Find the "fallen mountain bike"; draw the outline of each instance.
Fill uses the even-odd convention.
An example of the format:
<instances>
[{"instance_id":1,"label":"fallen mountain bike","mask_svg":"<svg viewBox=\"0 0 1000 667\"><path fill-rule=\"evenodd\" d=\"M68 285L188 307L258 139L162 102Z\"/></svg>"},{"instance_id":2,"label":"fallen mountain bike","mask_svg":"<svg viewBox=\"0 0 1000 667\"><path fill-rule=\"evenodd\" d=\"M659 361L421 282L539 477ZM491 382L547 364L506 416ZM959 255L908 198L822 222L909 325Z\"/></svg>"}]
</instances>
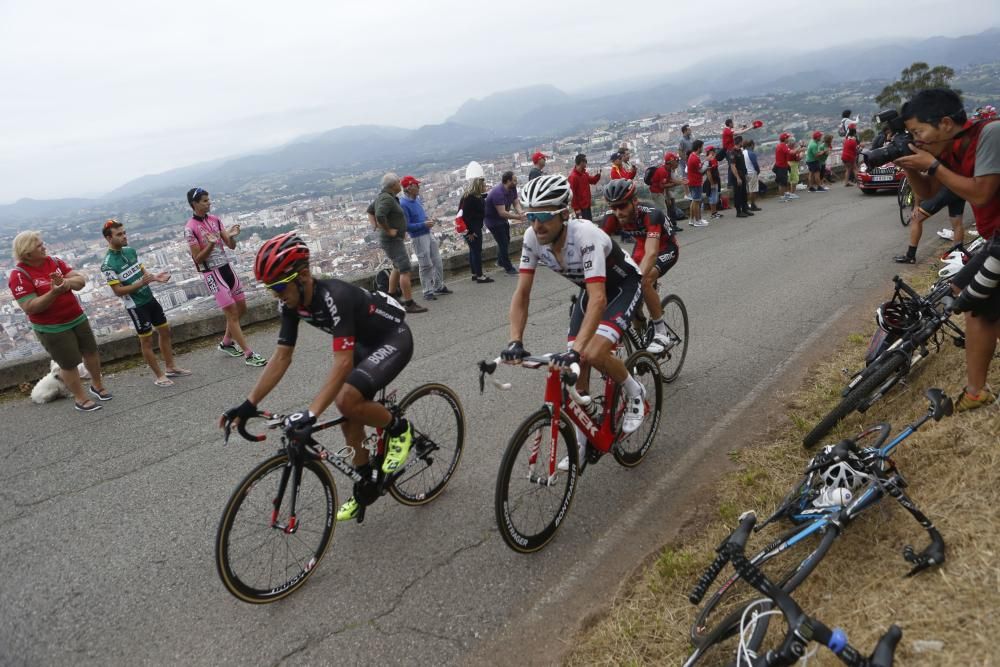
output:
<instances>
[{"instance_id":1,"label":"fallen mountain bike","mask_svg":"<svg viewBox=\"0 0 1000 667\"><path fill-rule=\"evenodd\" d=\"M841 394L842 400L802 439L805 447L815 446L837 423L854 411L863 413L909 375L934 350L939 350L945 339L950 338L957 347L965 347L964 331L951 320L950 306L953 301L951 285L947 280L939 280L925 296L918 295L899 275L893 279L895 286L893 297L878 307L876 314L877 328L868 346L864 368L855 372Z\"/></svg>"},{"instance_id":2,"label":"fallen mountain bike","mask_svg":"<svg viewBox=\"0 0 1000 667\"><path fill-rule=\"evenodd\" d=\"M397 404L394 391L380 390L377 400L395 415L405 416L413 429L412 448L404 466L394 474L381 471L388 437L382 428L368 435L362 446L369 450L370 464L367 475L351 464L355 450L347 445L331 452L309 435L305 440L296 438L291 431L282 428L286 416L258 411L267 429L283 429L278 453L261 463L240 482L225 507L217 532L215 552L218 573L227 590L242 601L259 604L280 600L301 587L317 568L333 537L339 504L331 467L352 480L354 496L360 506L356 521L363 521L366 508L386 493L404 505L423 505L439 497L459 464L464 446L464 413L457 394L442 384L425 384L411 391ZM250 433L242 421L236 426L241 436L252 442L264 441L265 436ZM339 417L314 425L314 434L345 422Z\"/></svg>"}]
</instances>

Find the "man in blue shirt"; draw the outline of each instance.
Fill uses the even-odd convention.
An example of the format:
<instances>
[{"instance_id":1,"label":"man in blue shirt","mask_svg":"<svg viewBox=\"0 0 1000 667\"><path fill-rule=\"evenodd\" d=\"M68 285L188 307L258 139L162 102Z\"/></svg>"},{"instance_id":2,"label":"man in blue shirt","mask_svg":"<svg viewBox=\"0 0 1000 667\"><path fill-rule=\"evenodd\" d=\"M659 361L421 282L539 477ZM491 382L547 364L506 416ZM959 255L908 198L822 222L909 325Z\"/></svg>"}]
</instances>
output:
<instances>
[{"instance_id":1,"label":"man in blue shirt","mask_svg":"<svg viewBox=\"0 0 1000 667\"><path fill-rule=\"evenodd\" d=\"M402 178L400 182L403 188L403 195L399 201L406 219L407 231L418 259L420 280L425 300L436 300L436 295L453 293L444 285L443 268L437 241L431 232L434 222L428 218L418 197L420 182L414 176L408 175Z\"/></svg>"},{"instance_id":2,"label":"man in blue shirt","mask_svg":"<svg viewBox=\"0 0 1000 667\"><path fill-rule=\"evenodd\" d=\"M509 257L510 227L511 221L518 222L523 221L525 217L518 200L517 185L517 179L513 171L505 171L501 177L501 182L492 188L487 195L485 202L484 224L494 238L497 246L497 265L509 275L518 276L518 270L513 267Z\"/></svg>"}]
</instances>

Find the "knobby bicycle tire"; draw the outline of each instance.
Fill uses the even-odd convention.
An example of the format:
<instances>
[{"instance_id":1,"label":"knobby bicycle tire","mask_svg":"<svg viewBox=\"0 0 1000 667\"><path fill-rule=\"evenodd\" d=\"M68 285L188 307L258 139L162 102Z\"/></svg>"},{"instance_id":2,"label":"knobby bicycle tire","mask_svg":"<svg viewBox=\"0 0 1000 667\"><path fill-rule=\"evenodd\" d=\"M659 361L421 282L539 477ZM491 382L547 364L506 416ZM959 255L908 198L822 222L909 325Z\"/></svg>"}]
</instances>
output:
<instances>
[{"instance_id":1,"label":"knobby bicycle tire","mask_svg":"<svg viewBox=\"0 0 1000 667\"><path fill-rule=\"evenodd\" d=\"M578 456L574 429L565 416L561 416L558 431L556 458L557 463L565 456L569 456L569 471L557 470L551 482L541 479L535 471L536 467L547 478L552 421L551 415L547 409L541 408L526 419L515 432L506 448L499 470L495 493L495 515L500 534L510 548L520 553L530 553L542 549L554 536L569 510L576 486L578 471ZM531 460L532 444L538 442L534 464ZM534 500L548 507L531 509Z\"/></svg>"},{"instance_id":2,"label":"knobby bicycle tire","mask_svg":"<svg viewBox=\"0 0 1000 667\"><path fill-rule=\"evenodd\" d=\"M748 605L764 596L733 571L702 606L691 629L691 640L696 648L694 659L685 664L694 664L707 654L734 656L741 617ZM777 585L787 592L792 592L815 570L839 535L838 529L832 525L822 532L818 531L791 545L787 541L804 531L805 525L789 530L754 556L750 561L759 568ZM763 643L767 635L769 617L759 618L747 646L756 652ZM788 555L803 554L803 546L809 549L805 556L789 559Z\"/></svg>"},{"instance_id":3,"label":"knobby bicycle tire","mask_svg":"<svg viewBox=\"0 0 1000 667\"><path fill-rule=\"evenodd\" d=\"M633 354L626 360L625 365L629 372L646 390L646 404L649 409L639 429L627 435L621 435L612 446L613 457L621 466L634 467L640 463L648 451L656 436L660 422L662 407L662 396L663 392L660 368L655 357L647 352L641 351ZM620 433L621 422L624 416L623 388L619 385L615 388L612 415L615 433Z\"/></svg>"},{"instance_id":4,"label":"knobby bicycle tire","mask_svg":"<svg viewBox=\"0 0 1000 667\"><path fill-rule=\"evenodd\" d=\"M304 460L296 507L297 526L290 532L281 527L289 525L287 512L292 482L289 478L279 510L275 511L274 505L282 471L290 470L288 453L279 453L259 465L244 478L233 493L224 510L217 532L215 551L217 570L224 585L229 592L242 601L257 604L274 602L288 596L304 584L322 559L332 539L335 528L336 488L329 469L319 461L311 459Z\"/></svg>"},{"instance_id":5,"label":"knobby bicycle tire","mask_svg":"<svg viewBox=\"0 0 1000 667\"><path fill-rule=\"evenodd\" d=\"M671 330L671 335L675 335L680 338L680 342L665 352L659 360L662 382L670 383L677 379L686 358L689 342L689 326L688 315L685 304L680 297L672 293L661 300L664 321L668 320L668 308L671 312L675 309L679 311L681 326L672 319L666 323Z\"/></svg>"},{"instance_id":6,"label":"knobby bicycle tire","mask_svg":"<svg viewBox=\"0 0 1000 667\"><path fill-rule=\"evenodd\" d=\"M389 492L398 502L412 506L425 504L435 499L445 488L458 466L464 449L465 424L464 413L460 400L453 390L443 384L429 383L420 386L408 393L399 403L400 414L410 420L413 430L413 442L409 458L404 469L389 487Z\"/></svg>"},{"instance_id":7,"label":"knobby bicycle tire","mask_svg":"<svg viewBox=\"0 0 1000 667\"><path fill-rule=\"evenodd\" d=\"M834 409L821 420L803 439L803 445L807 448L813 447L841 420L859 407L877 389L894 375L903 375L908 361L905 355L899 352L894 352L867 377L851 390Z\"/></svg>"}]
</instances>

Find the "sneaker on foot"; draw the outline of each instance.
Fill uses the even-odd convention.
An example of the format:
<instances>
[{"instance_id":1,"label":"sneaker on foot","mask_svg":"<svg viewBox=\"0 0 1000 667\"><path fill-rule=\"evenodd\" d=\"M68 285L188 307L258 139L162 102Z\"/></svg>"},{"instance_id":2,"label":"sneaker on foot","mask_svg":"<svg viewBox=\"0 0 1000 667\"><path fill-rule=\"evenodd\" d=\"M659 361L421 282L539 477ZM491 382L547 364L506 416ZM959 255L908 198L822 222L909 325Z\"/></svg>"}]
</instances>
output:
<instances>
[{"instance_id":1,"label":"sneaker on foot","mask_svg":"<svg viewBox=\"0 0 1000 667\"><path fill-rule=\"evenodd\" d=\"M412 442L412 426L407 422L405 431L397 437L389 437L387 445L387 452L382 465L382 471L386 473L394 473L401 469L407 458Z\"/></svg>"},{"instance_id":2,"label":"sneaker on foot","mask_svg":"<svg viewBox=\"0 0 1000 667\"><path fill-rule=\"evenodd\" d=\"M668 335L665 333L655 332L652 340L647 347L646 351L654 355L660 354L664 352L670 342Z\"/></svg>"},{"instance_id":3,"label":"sneaker on foot","mask_svg":"<svg viewBox=\"0 0 1000 667\"><path fill-rule=\"evenodd\" d=\"M973 410L993 404L997 402L997 396L989 386L985 386L978 396L971 396L967 390L963 390L960 397L955 401L955 412L961 412Z\"/></svg>"},{"instance_id":4,"label":"sneaker on foot","mask_svg":"<svg viewBox=\"0 0 1000 667\"><path fill-rule=\"evenodd\" d=\"M789 199L796 199L800 198L800 196L796 194L792 193L789 193L787 197Z\"/></svg>"},{"instance_id":5,"label":"sneaker on foot","mask_svg":"<svg viewBox=\"0 0 1000 667\"><path fill-rule=\"evenodd\" d=\"M492 278L485 276L478 276L473 278L473 282L480 284L492 283L495 282Z\"/></svg>"},{"instance_id":6,"label":"sneaker on foot","mask_svg":"<svg viewBox=\"0 0 1000 667\"><path fill-rule=\"evenodd\" d=\"M405 312L410 313L423 313L428 312L428 309L418 304L412 299L403 303Z\"/></svg>"},{"instance_id":7,"label":"sneaker on foot","mask_svg":"<svg viewBox=\"0 0 1000 667\"><path fill-rule=\"evenodd\" d=\"M689 221L689 225L695 227L703 227L708 226L709 222L702 219L698 220L693 220Z\"/></svg>"},{"instance_id":8,"label":"sneaker on foot","mask_svg":"<svg viewBox=\"0 0 1000 667\"><path fill-rule=\"evenodd\" d=\"M820 186L817 191L820 192L828 192L829 190L829 188L824 186Z\"/></svg>"},{"instance_id":9,"label":"sneaker on foot","mask_svg":"<svg viewBox=\"0 0 1000 667\"><path fill-rule=\"evenodd\" d=\"M243 351L240 346L233 341L232 340L228 345L221 342L217 345L219 350L231 356L236 357L243 356Z\"/></svg>"},{"instance_id":10,"label":"sneaker on foot","mask_svg":"<svg viewBox=\"0 0 1000 667\"><path fill-rule=\"evenodd\" d=\"M431 301L436 300L436 297L433 292L424 292L423 294L423 298L427 301Z\"/></svg>"},{"instance_id":11,"label":"sneaker on foot","mask_svg":"<svg viewBox=\"0 0 1000 667\"><path fill-rule=\"evenodd\" d=\"M337 522L353 520L356 517L360 507L353 495L349 500L344 503L339 509L336 516Z\"/></svg>"},{"instance_id":12,"label":"sneaker on foot","mask_svg":"<svg viewBox=\"0 0 1000 667\"><path fill-rule=\"evenodd\" d=\"M645 415L645 402L644 404L645 392L644 387L640 386L641 390L638 396L626 398L627 404L622 426L622 431L627 434L634 432L640 427Z\"/></svg>"},{"instance_id":13,"label":"sneaker on foot","mask_svg":"<svg viewBox=\"0 0 1000 667\"><path fill-rule=\"evenodd\" d=\"M751 205L749 209L751 211L762 211L762 208L759 207L755 205Z\"/></svg>"},{"instance_id":14,"label":"sneaker on foot","mask_svg":"<svg viewBox=\"0 0 1000 667\"><path fill-rule=\"evenodd\" d=\"M896 263L907 264L915 264L917 258L906 255L900 255L893 258Z\"/></svg>"},{"instance_id":15,"label":"sneaker on foot","mask_svg":"<svg viewBox=\"0 0 1000 667\"><path fill-rule=\"evenodd\" d=\"M267 362L266 358L255 352L245 357L245 365L253 367L261 367L265 366Z\"/></svg>"},{"instance_id":16,"label":"sneaker on foot","mask_svg":"<svg viewBox=\"0 0 1000 667\"><path fill-rule=\"evenodd\" d=\"M937 234L939 237L948 240L953 240L954 236L954 231L949 228L945 228L938 231Z\"/></svg>"},{"instance_id":17,"label":"sneaker on foot","mask_svg":"<svg viewBox=\"0 0 1000 667\"><path fill-rule=\"evenodd\" d=\"M446 286L442 286L433 292L437 295L446 295L453 294L453 291Z\"/></svg>"}]
</instances>

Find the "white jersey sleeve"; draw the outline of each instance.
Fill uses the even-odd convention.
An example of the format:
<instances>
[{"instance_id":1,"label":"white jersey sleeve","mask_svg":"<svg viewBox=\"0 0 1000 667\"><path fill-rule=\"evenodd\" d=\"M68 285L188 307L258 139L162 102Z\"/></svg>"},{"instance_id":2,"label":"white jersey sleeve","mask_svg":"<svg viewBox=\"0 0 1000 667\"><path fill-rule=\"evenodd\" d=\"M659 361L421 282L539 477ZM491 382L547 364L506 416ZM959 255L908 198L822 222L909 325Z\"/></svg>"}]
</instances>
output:
<instances>
[{"instance_id":1,"label":"white jersey sleeve","mask_svg":"<svg viewBox=\"0 0 1000 667\"><path fill-rule=\"evenodd\" d=\"M585 282L605 282L607 278L607 257L611 252L613 245L609 236L590 221L573 220L575 235L580 251L580 257Z\"/></svg>"},{"instance_id":2,"label":"white jersey sleeve","mask_svg":"<svg viewBox=\"0 0 1000 667\"><path fill-rule=\"evenodd\" d=\"M529 227L524 232L522 243L522 250L519 271L534 272L537 266L540 250L537 239L533 228Z\"/></svg>"}]
</instances>

